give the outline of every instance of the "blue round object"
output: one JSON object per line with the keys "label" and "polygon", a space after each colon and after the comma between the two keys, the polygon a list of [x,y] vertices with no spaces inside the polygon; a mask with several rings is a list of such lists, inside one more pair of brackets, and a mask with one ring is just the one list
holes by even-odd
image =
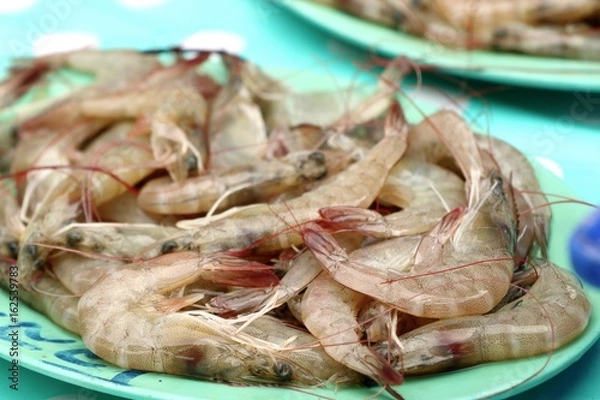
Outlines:
{"label": "blue round object", "polygon": [[600,287],[600,211],[596,211],[577,228],[571,237],[570,244],[570,252],[574,270],[586,281],[596,286]]}

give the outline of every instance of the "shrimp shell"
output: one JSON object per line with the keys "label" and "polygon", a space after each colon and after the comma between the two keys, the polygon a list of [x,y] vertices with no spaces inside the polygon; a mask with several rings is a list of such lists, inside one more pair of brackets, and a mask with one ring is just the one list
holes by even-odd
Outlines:
{"label": "shrimp shell", "polygon": [[392,357],[396,360],[395,366],[407,374],[421,374],[438,372],[466,367],[482,363],[528,357],[551,352],[569,343],[583,332],[589,320],[592,306],[579,281],[572,273],[546,261],[537,260],[538,280],[524,296],[506,305],[491,315],[471,316],[448,319],[426,325],[399,337],[400,344]]}

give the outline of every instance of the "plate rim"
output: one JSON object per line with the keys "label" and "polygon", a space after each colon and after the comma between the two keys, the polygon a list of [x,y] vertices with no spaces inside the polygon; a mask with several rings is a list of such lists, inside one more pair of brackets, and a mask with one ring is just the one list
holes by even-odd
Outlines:
{"label": "plate rim", "polygon": [[[446,48],[442,49],[438,47],[444,56],[432,56],[431,61],[422,64],[440,68],[442,71],[465,78],[501,83],[524,87],[566,91],[571,90],[600,91],[600,62],[574,59],[564,59],[552,57],[540,57],[516,53],[475,50],[468,52]],[[365,50],[370,50],[376,53],[391,57],[404,55],[418,63],[420,59],[413,54],[402,54],[397,46],[408,43],[417,48],[426,48],[436,44],[427,40],[366,21],[321,4],[314,3],[309,0],[274,0],[279,6],[316,27]],[[469,65],[477,56],[492,57],[495,62],[500,61],[507,65],[502,69],[490,65]],[[506,68],[515,61],[534,63],[532,71],[520,70],[513,66],[513,71]],[[560,64],[566,73],[560,74],[553,68],[548,68],[547,64]],[[398,41],[398,44],[382,41],[379,45],[375,44],[382,39]],[[357,29],[344,29],[340,24],[353,26]],[[357,31],[361,32],[360,36],[352,33]]]}

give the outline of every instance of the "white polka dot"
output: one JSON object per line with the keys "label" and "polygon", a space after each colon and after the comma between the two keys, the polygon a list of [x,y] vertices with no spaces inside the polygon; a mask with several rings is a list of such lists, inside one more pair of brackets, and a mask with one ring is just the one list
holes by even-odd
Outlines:
{"label": "white polka dot", "polygon": [[223,50],[232,53],[238,54],[246,47],[246,42],[244,38],[238,34],[232,32],[222,31],[215,31],[207,30],[197,32],[182,41],[181,47],[185,49],[212,50]]}
{"label": "white polka dot", "polygon": [[54,33],[41,36],[34,42],[33,51],[35,56],[41,56],[56,53],[83,49],[86,48],[97,48],[99,44],[98,38],[94,34],[79,32],[61,32],[59,33]]}
{"label": "white polka dot", "polygon": [[159,6],[168,2],[170,0],[119,0],[119,3],[128,8],[134,9],[138,9],[149,8]]}
{"label": "white polka dot", "polygon": [[536,161],[560,179],[564,179],[564,172],[560,165],[555,161],[544,157],[538,156],[534,158]]}
{"label": "white polka dot", "polygon": [[0,0],[0,13],[13,13],[23,11],[27,9],[32,7],[38,0]]}

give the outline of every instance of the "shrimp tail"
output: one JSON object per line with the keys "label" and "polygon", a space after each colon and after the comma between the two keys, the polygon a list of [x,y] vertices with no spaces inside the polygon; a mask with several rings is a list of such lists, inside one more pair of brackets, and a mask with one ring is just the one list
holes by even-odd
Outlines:
{"label": "shrimp tail", "polygon": [[328,230],[346,230],[357,231],[366,235],[377,237],[388,237],[392,235],[383,220],[383,216],[375,211],[357,207],[339,206],[319,209],[319,213],[322,219],[318,224]]}
{"label": "shrimp tail", "polygon": [[396,370],[391,364],[380,355],[374,351],[373,352],[377,355],[380,360],[382,365],[379,378],[381,383],[387,387],[390,385],[401,385],[404,381],[404,375]]}
{"label": "shrimp tail", "polygon": [[27,67],[17,67],[12,70],[9,78],[2,82],[0,82],[0,107],[6,106],[16,100],[25,93],[36,83],[44,77],[50,70],[50,66],[44,62],[38,61]]}
{"label": "shrimp tail", "polygon": [[248,287],[271,287],[279,284],[279,279],[272,271],[272,267],[267,265],[256,262],[244,260],[239,258],[227,256],[220,256],[217,262],[213,262],[203,268],[207,270],[213,270],[217,273],[211,275],[206,279],[216,283],[233,286]]}
{"label": "shrimp tail", "polygon": [[386,384],[385,389],[394,399],[399,400],[404,400],[404,397],[393,388],[391,386],[387,385]]}
{"label": "shrimp tail", "polygon": [[384,132],[385,136],[398,136],[405,137],[408,133],[408,124],[406,118],[402,109],[399,103],[396,101],[392,102],[385,120]]}
{"label": "shrimp tail", "polygon": [[220,316],[227,318],[243,313],[255,311],[260,307],[273,295],[271,291],[253,288],[251,289],[240,289],[233,292],[225,293],[219,295],[211,299],[208,303],[210,307],[215,309]]}
{"label": "shrimp tail", "polygon": [[304,242],[311,251],[315,257],[322,265],[331,263],[331,260],[335,260],[339,258],[348,259],[339,253],[341,252],[345,253],[332,236],[326,232],[319,226],[313,223],[306,225],[302,233]]}

